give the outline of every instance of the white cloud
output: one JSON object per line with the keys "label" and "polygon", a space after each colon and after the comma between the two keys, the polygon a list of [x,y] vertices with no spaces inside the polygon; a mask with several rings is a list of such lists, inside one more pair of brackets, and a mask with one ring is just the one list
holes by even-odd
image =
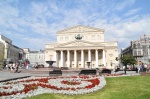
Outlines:
{"label": "white cloud", "polygon": [[[102,1],[97,0],[93,1],[88,0],[90,1],[85,0],[81,1],[80,0],[78,1],[64,1],[64,4],[59,4],[61,3],[56,1],[40,2],[36,1],[34,2],[32,1],[27,11],[24,12],[24,15],[20,15],[19,8],[17,8],[17,5],[13,6],[12,3],[0,2],[0,5],[5,4],[1,7],[0,12],[0,32],[3,33],[9,33],[10,37],[13,37],[15,41],[15,44],[19,44],[19,46],[24,47],[31,47],[31,49],[44,49],[44,45],[48,42],[55,42],[56,38],[56,32],[63,29],[71,27],[77,25],[82,25],[100,28],[105,29],[105,40],[110,41],[114,40],[118,41],[119,47],[124,47],[129,45],[130,40],[137,38],[142,34],[140,33],[146,33],[150,31],[150,15],[134,15],[142,9],[140,8],[133,8],[127,12],[124,8],[129,7],[135,4],[135,0],[127,0],[119,2],[117,0],[117,3],[113,1],[108,2],[104,0]],[[123,17],[117,15],[119,11],[121,11],[124,10],[125,14],[128,18],[123,19]],[[17,41],[19,41],[25,44],[28,43],[28,45],[22,45]],[[74,4],[79,4],[77,5],[73,5],[72,2],[74,2]],[[69,8],[67,7],[70,6]]]}
{"label": "white cloud", "polygon": [[123,8],[129,7],[135,3],[135,0],[124,0],[120,2],[115,6],[115,8],[114,9],[119,11],[125,9]]}
{"label": "white cloud", "polygon": [[139,10],[140,12],[141,8],[136,8],[138,9],[133,9],[128,11],[125,15],[126,16],[130,16],[136,14]]}

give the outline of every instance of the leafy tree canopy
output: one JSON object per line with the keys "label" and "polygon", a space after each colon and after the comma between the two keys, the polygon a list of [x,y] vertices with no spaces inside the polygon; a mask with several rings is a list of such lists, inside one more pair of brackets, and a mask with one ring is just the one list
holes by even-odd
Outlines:
{"label": "leafy tree canopy", "polygon": [[123,55],[123,57],[121,59],[121,63],[126,66],[129,64],[136,64],[136,59],[131,55]]}

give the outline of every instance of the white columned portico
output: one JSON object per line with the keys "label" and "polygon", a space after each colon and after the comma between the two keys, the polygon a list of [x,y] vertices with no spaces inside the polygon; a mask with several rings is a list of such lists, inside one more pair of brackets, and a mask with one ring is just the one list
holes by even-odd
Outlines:
{"label": "white columned portico", "polygon": [[84,68],[84,50],[81,50],[81,68]]}
{"label": "white columned portico", "polygon": [[91,62],[91,50],[89,48],[88,53],[88,62]]}
{"label": "white columned portico", "polygon": [[106,66],[106,59],[105,54],[105,50],[103,48],[103,65]]}
{"label": "white columned portico", "polygon": [[70,67],[70,52],[71,51],[67,50],[67,67]]}
{"label": "white columned portico", "polygon": [[74,68],[78,67],[77,66],[77,52],[78,51],[74,50]]}
{"label": "white columned portico", "polygon": [[64,58],[63,54],[63,50],[61,50],[61,65],[60,65],[62,68],[64,63],[63,62],[63,56]]}
{"label": "white columned portico", "polygon": [[95,52],[95,67],[98,68],[98,49],[96,49]]}

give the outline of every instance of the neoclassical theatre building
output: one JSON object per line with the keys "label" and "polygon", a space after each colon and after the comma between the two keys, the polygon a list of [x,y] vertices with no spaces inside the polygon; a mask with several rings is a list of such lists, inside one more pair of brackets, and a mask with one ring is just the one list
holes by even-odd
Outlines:
{"label": "neoclassical theatre building", "polygon": [[[46,44],[45,49],[45,61],[51,60],[56,62],[52,65],[59,67],[79,68],[100,68],[105,66],[107,68],[113,68],[118,65],[118,61],[116,61],[116,59],[118,56],[118,43],[117,41],[105,42],[104,39],[104,30],[102,29],[85,26],[77,25],[79,26],[76,26],[62,30],[57,32],[57,41],[56,43],[52,43]],[[90,66],[88,66],[87,62],[90,62]]]}

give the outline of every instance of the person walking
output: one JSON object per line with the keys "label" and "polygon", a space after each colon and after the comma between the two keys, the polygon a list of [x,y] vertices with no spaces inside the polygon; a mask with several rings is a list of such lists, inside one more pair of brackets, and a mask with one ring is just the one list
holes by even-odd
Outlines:
{"label": "person walking", "polygon": [[142,62],[141,68],[141,72],[145,71],[144,70],[144,64]]}
{"label": "person walking", "polygon": [[140,64],[138,67],[138,73],[140,73],[141,69]]}
{"label": "person walking", "polygon": [[25,61],[24,63],[25,69],[28,69],[28,63]]}
{"label": "person walking", "polygon": [[20,63],[16,63],[15,72],[16,74],[18,72],[19,64]]}

